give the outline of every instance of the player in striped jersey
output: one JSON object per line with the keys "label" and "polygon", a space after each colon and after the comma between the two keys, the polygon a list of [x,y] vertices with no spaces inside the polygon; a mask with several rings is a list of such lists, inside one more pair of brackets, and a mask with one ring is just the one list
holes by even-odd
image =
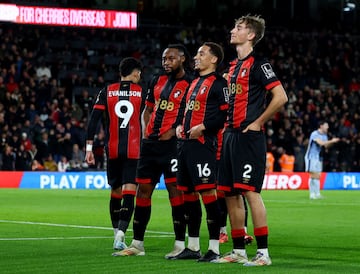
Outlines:
{"label": "player in striped jersey", "polygon": [[[231,253],[217,261],[223,263],[231,262],[242,263],[246,266],[253,266],[270,265],[271,261],[268,250],[268,228],[265,207],[261,195],[262,186],[266,165],[266,142],[263,130],[264,125],[288,100],[285,90],[275,74],[269,61],[262,57],[255,54],[254,47],[264,37],[265,27],[265,20],[259,16],[245,15],[236,20],[233,28],[230,32],[231,36],[230,43],[236,47],[237,58],[231,62],[228,72],[229,100],[229,107],[228,116],[223,137],[223,143],[219,168],[219,190],[226,191],[226,200],[231,226],[231,232],[233,243],[233,249]],[[245,234],[245,211],[242,195],[246,198],[251,212],[255,236],[257,244],[257,252],[255,257],[248,261],[244,240]],[[267,105],[266,94],[271,93],[271,100]]]}
{"label": "player in striped jersey", "polygon": [[[220,210],[217,200],[216,190],[217,168],[216,156],[217,150],[217,137],[219,130],[223,128],[225,123],[228,106],[227,100],[228,96],[228,90],[226,80],[216,72],[217,67],[222,61],[224,57],[223,49],[219,44],[212,42],[205,42],[198,50],[194,58],[195,62],[195,70],[199,73],[199,77],[194,80],[191,84],[186,99],[186,108],[183,123],[176,128],[178,140],[178,188],[184,191],[186,199],[186,204],[190,204],[188,212],[189,216],[188,223],[189,240],[188,241],[188,248],[173,259],[193,259],[197,257],[199,262],[210,262],[219,258]],[[194,199],[188,199],[197,196],[199,192],[206,211],[207,226],[209,235],[209,243],[207,252],[200,258],[200,242],[199,238],[201,221],[202,215],[201,210],[195,210],[193,205]]]}
{"label": "player in striped jersey", "polygon": [[115,236],[113,247],[119,250],[126,248],[125,239],[125,234],[132,216],[134,209],[134,199],[136,192],[137,185],[135,179],[137,163],[140,155],[140,143],[142,134],[141,121],[141,111],[143,102],[142,97],[142,87],[138,84],[141,78],[142,65],[140,61],[131,57],[123,59],[120,63],[119,68],[121,78],[119,82],[111,84],[101,90],[98,94],[89,120],[86,145],[86,154],[85,159],[88,164],[95,164],[94,156],[92,147],[95,135],[98,129],[99,122],[105,113],[105,123],[103,126],[106,133],[106,142],[105,149],[107,157],[107,176],[108,182],[111,187],[110,200],[109,207],[111,220]]}
{"label": "player in striped jersey", "polygon": [[145,255],[144,241],[145,231],[150,219],[151,211],[151,198],[154,190],[162,175],[164,176],[165,184],[168,191],[172,214],[174,233],[175,231],[175,242],[173,251],[165,255],[165,258],[170,259],[174,256],[183,251],[185,247],[185,232],[186,228],[184,212],[184,200],[182,191],[178,190],[176,185],[177,159],[177,146],[175,134],[175,129],[177,125],[181,123],[181,118],[184,111],[181,107],[181,101],[186,94],[190,83],[193,78],[192,74],[187,71],[190,59],[186,49],[182,44],[171,44],[163,51],[162,58],[163,74],[154,76],[149,85],[143,115],[144,133],[144,137],[141,144],[141,153],[138,165],[136,180],[139,186],[136,196],[136,205],[134,214],[133,227],[134,235],[131,245],[126,249],[115,254],[117,256],[134,256]]}

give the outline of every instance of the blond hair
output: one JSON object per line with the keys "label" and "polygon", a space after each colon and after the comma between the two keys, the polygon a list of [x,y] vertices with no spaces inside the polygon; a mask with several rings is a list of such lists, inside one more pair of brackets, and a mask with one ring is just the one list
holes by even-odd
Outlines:
{"label": "blond hair", "polygon": [[255,45],[263,38],[265,30],[265,20],[258,15],[252,15],[248,14],[236,19],[235,20],[235,25],[245,23],[246,27],[250,29],[251,31],[255,33],[255,37],[253,40],[253,45]]}

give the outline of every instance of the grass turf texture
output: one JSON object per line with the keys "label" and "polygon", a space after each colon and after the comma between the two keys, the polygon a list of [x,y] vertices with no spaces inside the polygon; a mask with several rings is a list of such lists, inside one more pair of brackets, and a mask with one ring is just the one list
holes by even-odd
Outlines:
{"label": "grass turf texture", "polygon": [[[263,191],[263,196],[267,209],[270,235],[269,239],[270,253],[273,265],[266,267],[245,267],[239,264],[225,264],[199,263],[195,261],[171,261],[164,259],[164,255],[172,250],[174,239],[166,190],[156,190],[153,195],[152,216],[145,235],[145,245],[146,255],[138,257],[112,257],[113,234],[108,215],[108,202],[109,192],[105,190],[42,190],[20,189],[0,189],[0,273],[7,273],[188,273],[317,273],[360,273],[359,257],[360,253],[358,234],[360,205],[358,199],[360,193],[356,191],[322,191],[326,199],[309,201],[307,191]],[[206,227],[204,210],[201,234],[201,249],[204,254],[208,246],[208,236]],[[228,243],[219,245],[222,255],[232,249],[231,239]],[[256,242],[247,247],[248,257],[254,256],[256,249]],[[132,236],[132,223],[127,233],[126,242],[130,243]],[[249,234],[253,231],[249,215]]]}

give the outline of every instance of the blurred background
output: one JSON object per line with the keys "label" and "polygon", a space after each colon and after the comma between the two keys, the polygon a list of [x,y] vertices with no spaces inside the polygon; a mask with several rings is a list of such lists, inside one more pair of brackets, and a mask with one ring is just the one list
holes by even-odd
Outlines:
{"label": "blurred background", "polygon": [[278,160],[284,153],[295,156],[294,171],[304,171],[304,156],[310,133],[316,128],[320,120],[328,120],[330,127],[329,137],[338,136],[342,141],[325,152],[325,171],[360,171],[360,71],[359,0],[238,0],[226,1],[204,0],[141,0],[137,1],[125,0],[76,1],[58,0],[30,1],[0,1],[0,2],[21,5],[133,11],[138,12],[138,29],[133,30],[25,25],[0,22],[0,170],[61,170],[60,166],[68,166],[66,170],[103,170],[105,161],[103,148],[104,140],[103,128],[99,127],[94,147],[97,159],[97,166],[89,167],[83,164],[87,122],[94,99],[99,90],[108,84],[118,80],[118,65],[121,59],[128,56],[139,58],[144,64],[142,86],[146,87],[153,74],[161,72],[161,53],[168,43],[183,42],[192,56],[204,41],[213,41],[221,44],[225,51],[225,59],[219,72],[226,70],[227,62],[236,56],[234,50],[229,44],[229,33],[236,18],[249,13],[262,16],[266,21],[266,35],[256,47],[257,52],[269,58],[277,75],[282,82],[289,96],[289,102],[266,126],[268,150],[275,157],[274,171],[280,171]]}

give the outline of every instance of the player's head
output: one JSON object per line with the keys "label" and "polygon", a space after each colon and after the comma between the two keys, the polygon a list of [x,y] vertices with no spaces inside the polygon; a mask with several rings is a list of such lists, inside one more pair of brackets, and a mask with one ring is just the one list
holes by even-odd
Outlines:
{"label": "player's head", "polygon": [[224,52],[222,46],[214,42],[204,42],[204,44],[202,45],[209,47],[210,51],[210,53],[216,57],[217,57],[216,65],[218,65],[223,61],[224,57]]}
{"label": "player's head", "polygon": [[140,77],[142,68],[142,63],[137,59],[132,57],[129,57],[122,59],[120,63],[119,68],[120,75],[122,78],[130,76],[132,74],[136,77],[134,77],[135,82],[136,82],[140,81]]}
{"label": "player's head", "polygon": [[[252,15],[248,14],[241,17],[235,20],[235,26],[231,32],[231,38],[230,43],[232,44],[236,44],[244,42],[247,40],[251,40],[253,46],[255,45],[263,38],[265,30],[265,20],[258,15]],[[239,40],[241,36],[237,36],[243,32],[243,36],[242,37],[246,40],[244,41]]]}
{"label": "player's head", "polygon": [[201,46],[200,46],[194,58],[195,64],[194,68],[202,75],[210,73],[211,71],[215,71],[217,67],[222,61],[224,57],[224,53],[222,48],[219,44],[212,42],[206,42]]}
{"label": "player's head", "polygon": [[162,58],[162,65],[164,70],[166,74],[171,75],[177,75],[180,71],[185,70],[190,67],[190,56],[188,52],[185,47],[181,44],[169,44],[167,48],[163,51]]}
{"label": "player's head", "polygon": [[329,128],[329,126],[327,122],[322,120],[323,121],[319,121],[318,126],[319,126],[319,130],[323,133],[327,133]]}

